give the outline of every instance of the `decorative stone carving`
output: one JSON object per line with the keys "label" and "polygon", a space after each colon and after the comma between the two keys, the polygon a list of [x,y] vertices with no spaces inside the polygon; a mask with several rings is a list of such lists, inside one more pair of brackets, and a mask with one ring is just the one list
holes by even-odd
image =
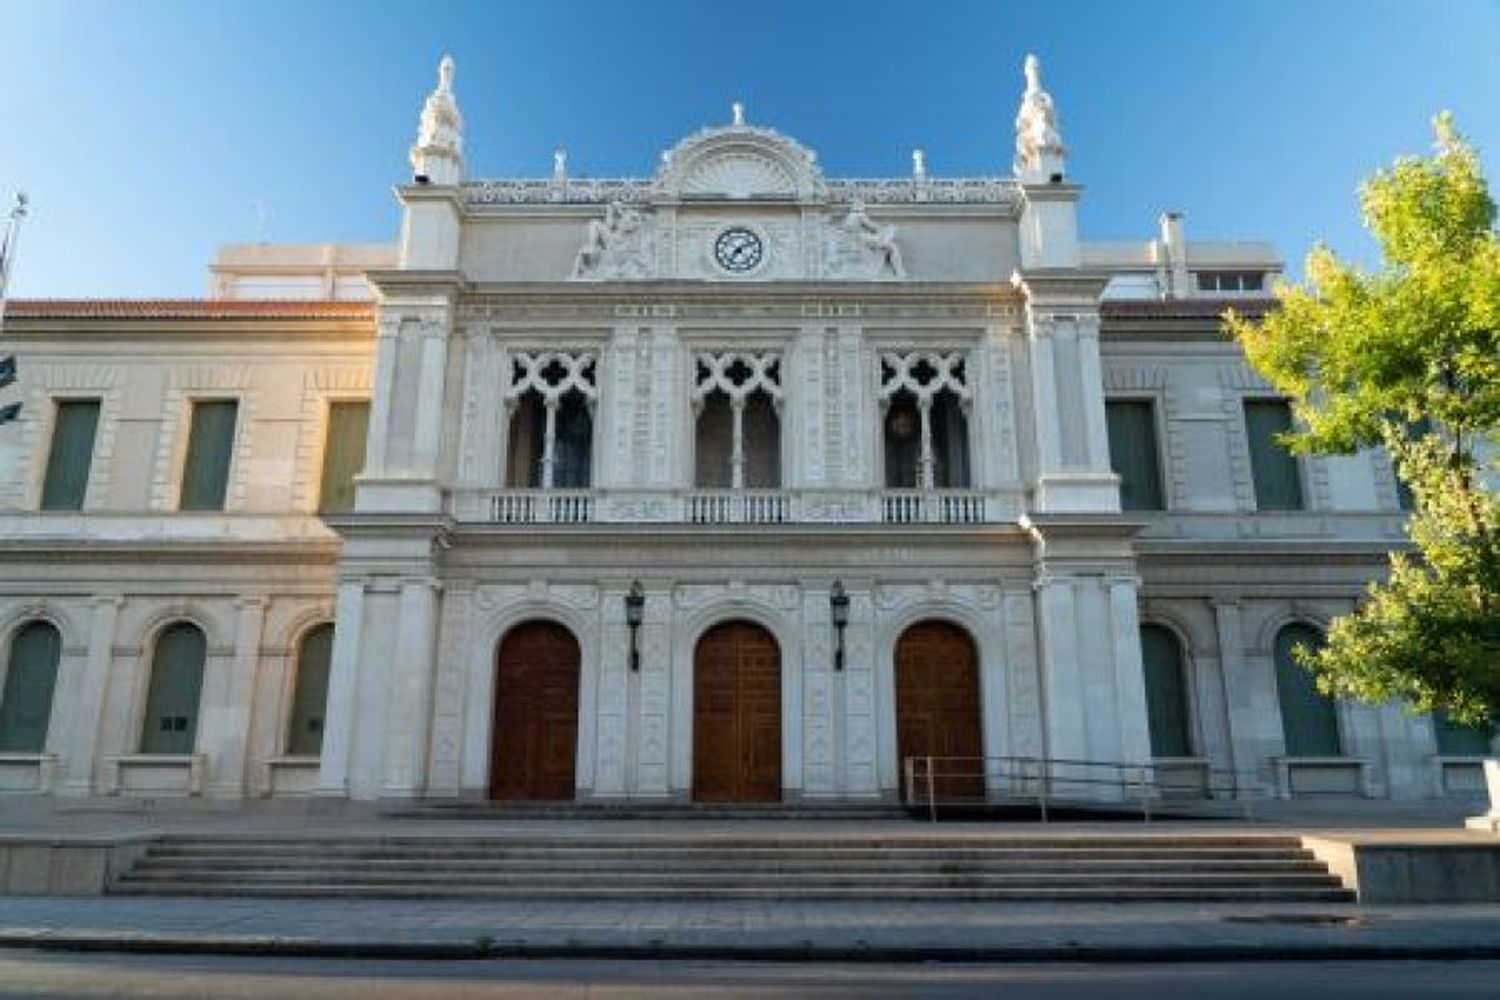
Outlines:
{"label": "decorative stone carving", "polygon": [[610,201],[607,206],[604,220],[590,220],[584,241],[576,255],[572,278],[576,280],[609,280],[650,278],[655,275],[654,224],[639,210],[618,201]]}
{"label": "decorative stone carving", "polygon": [[725,393],[734,405],[742,405],[746,398],[758,391],[764,391],[778,407],[783,396],[780,381],[780,357],[774,353],[725,352],[721,353],[701,353],[696,356],[697,370],[692,399],[695,408],[700,408],[707,396],[717,391]]}
{"label": "decorative stone carving", "polygon": [[1015,169],[1018,177],[1027,181],[1045,181],[1064,173],[1066,151],[1059,130],[1056,111],[1051,97],[1040,85],[1040,62],[1035,55],[1027,55],[1024,68],[1027,85],[1015,123],[1016,139],[1016,154]]}
{"label": "decorative stone carving", "polygon": [[536,352],[517,351],[511,354],[512,380],[505,393],[506,405],[512,405],[528,391],[536,391],[549,407],[555,407],[566,394],[572,391],[580,392],[591,403],[597,399],[597,389],[595,383],[595,355],[591,352],[540,351]]}
{"label": "decorative stone carving", "polygon": [[863,202],[856,199],[841,217],[831,217],[824,236],[824,275],[833,278],[904,278],[905,272],[894,226],[878,224],[869,217]]}
{"label": "decorative stone carving", "polygon": [[427,178],[431,183],[447,185],[460,183],[462,177],[462,120],[452,88],[454,65],[452,58],[445,55],[440,62],[438,87],[426,98],[420,120],[416,142],[410,152],[410,162],[415,176]]}
{"label": "decorative stone carving", "polygon": [[910,392],[922,407],[929,406],[934,396],[945,391],[954,393],[962,403],[968,404],[972,393],[966,382],[963,352],[912,352],[904,354],[883,351],[880,356],[882,371],[879,399],[882,405],[888,404],[893,396],[902,391]]}

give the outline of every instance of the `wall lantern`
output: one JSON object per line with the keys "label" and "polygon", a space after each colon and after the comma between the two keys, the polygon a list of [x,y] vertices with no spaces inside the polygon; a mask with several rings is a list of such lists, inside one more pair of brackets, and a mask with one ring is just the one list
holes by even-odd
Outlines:
{"label": "wall lantern", "polygon": [[842,672],[844,664],[844,633],[849,621],[850,600],[841,581],[837,579],[832,586],[830,593],[830,605],[832,622],[836,630],[837,635],[834,659],[834,669]]}
{"label": "wall lantern", "polygon": [[630,668],[634,673],[640,670],[640,662],[638,642],[638,631],[644,620],[645,594],[640,580],[634,580],[624,598],[626,621],[630,629]]}

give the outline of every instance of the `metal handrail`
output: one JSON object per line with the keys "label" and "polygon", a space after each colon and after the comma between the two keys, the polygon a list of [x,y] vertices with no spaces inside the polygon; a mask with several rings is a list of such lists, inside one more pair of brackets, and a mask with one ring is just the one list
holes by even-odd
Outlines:
{"label": "metal handrail", "polygon": [[[1267,795],[1263,784],[1251,773],[1205,765],[1197,768],[1203,780],[1189,784],[1157,779],[1157,762],[1143,763],[1031,756],[951,757],[924,755],[904,758],[904,800],[909,804],[924,804],[930,820],[936,821],[939,804],[972,803],[974,798],[945,798],[938,793],[943,779],[977,779],[985,785],[984,799],[989,802],[995,781],[1004,781],[1007,799],[1035,800],[1044,823],[1059,800],[1058,787],[1107,787],[1120,789],[1120,801],[1139,803],[1145,822],[1151,821],[1153,801],[1164,797],[1162,793],[1180,792],[1189,789],[1200,791],[1205,799],[1221,797],[1226,791],[1233,800],[1244,802],[1248,818],[1251,798]],[[1084,769],[1084,774],[1066,774],[1073,769]]]}

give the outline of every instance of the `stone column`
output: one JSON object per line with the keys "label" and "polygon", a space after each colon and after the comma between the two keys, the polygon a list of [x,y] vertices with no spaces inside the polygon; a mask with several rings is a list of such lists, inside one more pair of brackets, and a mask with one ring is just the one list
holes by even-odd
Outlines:
{"label": "stone column", "polygon": [[344,580],[338,586],[335,614],[336,625],[325,714],[318,793],[333,796],[345,796],[349,790],[349,774],[357,709],[357,694],[360,670],[364,601],[364,583],[358,580]]}
{"label": "stone column", "polygon": [[388,665],[388,718],[385,734],[385,766],[381,795],[396,798],[419,797],[426,789],[429,740],[435,665],[436,628],[441,585],[435,578],[425,576],[401,580],[397,605],[398,627],[392,661]]}
{"label": "stone column", "polygon": [[1034,509],[1041,513],[1107,513],[1119,511],[1118,478],[1110,468],[1099,347],[1098,299],[1106,279],[1083,271],[1018,275],[1016,283],[1026,296],[1032,398],[1035,415],[1036,476]]}
{"label": "stone column", "polygon": [[208,769],[207,791],[210,797],[237,798],[245,795],[247,746],[251,729],[253,700],[267,600],[259,595],[241,597],[237,604],[237,620],[233,658],[219,658],[225,669],[206,679],[198,747],[207,757]]}
{"label": "stone column", "polygon": [[67,740],[63,758],[63,772],[60,793],[67,796],[88,796],[94,792],[93,776],[99,755],[109,684],[116,623],[123,600],[118,595],[96,597],[92,603],[92,619],[86,656],[79,672],[65,671],[57,679],[57,691],[71,706],[68,712]]}

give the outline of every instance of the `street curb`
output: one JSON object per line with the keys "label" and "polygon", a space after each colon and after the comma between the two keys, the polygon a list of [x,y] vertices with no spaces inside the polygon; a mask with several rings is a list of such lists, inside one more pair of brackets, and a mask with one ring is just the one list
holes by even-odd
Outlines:
{"label": "street curb", "polygon": [[650,960],[697,960],[767,962],[920,963],[1051,963],[1055,962],[1146,963],[1427,960],[1500,960],[1500,942],[1437,944],[1379,942],[1311,943],[1305,945],[1214,943],[1171,946],[1074,943],[1054,945],[901,946],[854,944],[725,944],[652,941],[642,944],[619,944],[574,940],[554,943],[478,939],[468,942],[346,941],[294,938],[81,934],[50,932],[0,934],[0,950],[30,950],[54,952],[347,959],[396,959],[438,961],[466,961],[499,959]]}

